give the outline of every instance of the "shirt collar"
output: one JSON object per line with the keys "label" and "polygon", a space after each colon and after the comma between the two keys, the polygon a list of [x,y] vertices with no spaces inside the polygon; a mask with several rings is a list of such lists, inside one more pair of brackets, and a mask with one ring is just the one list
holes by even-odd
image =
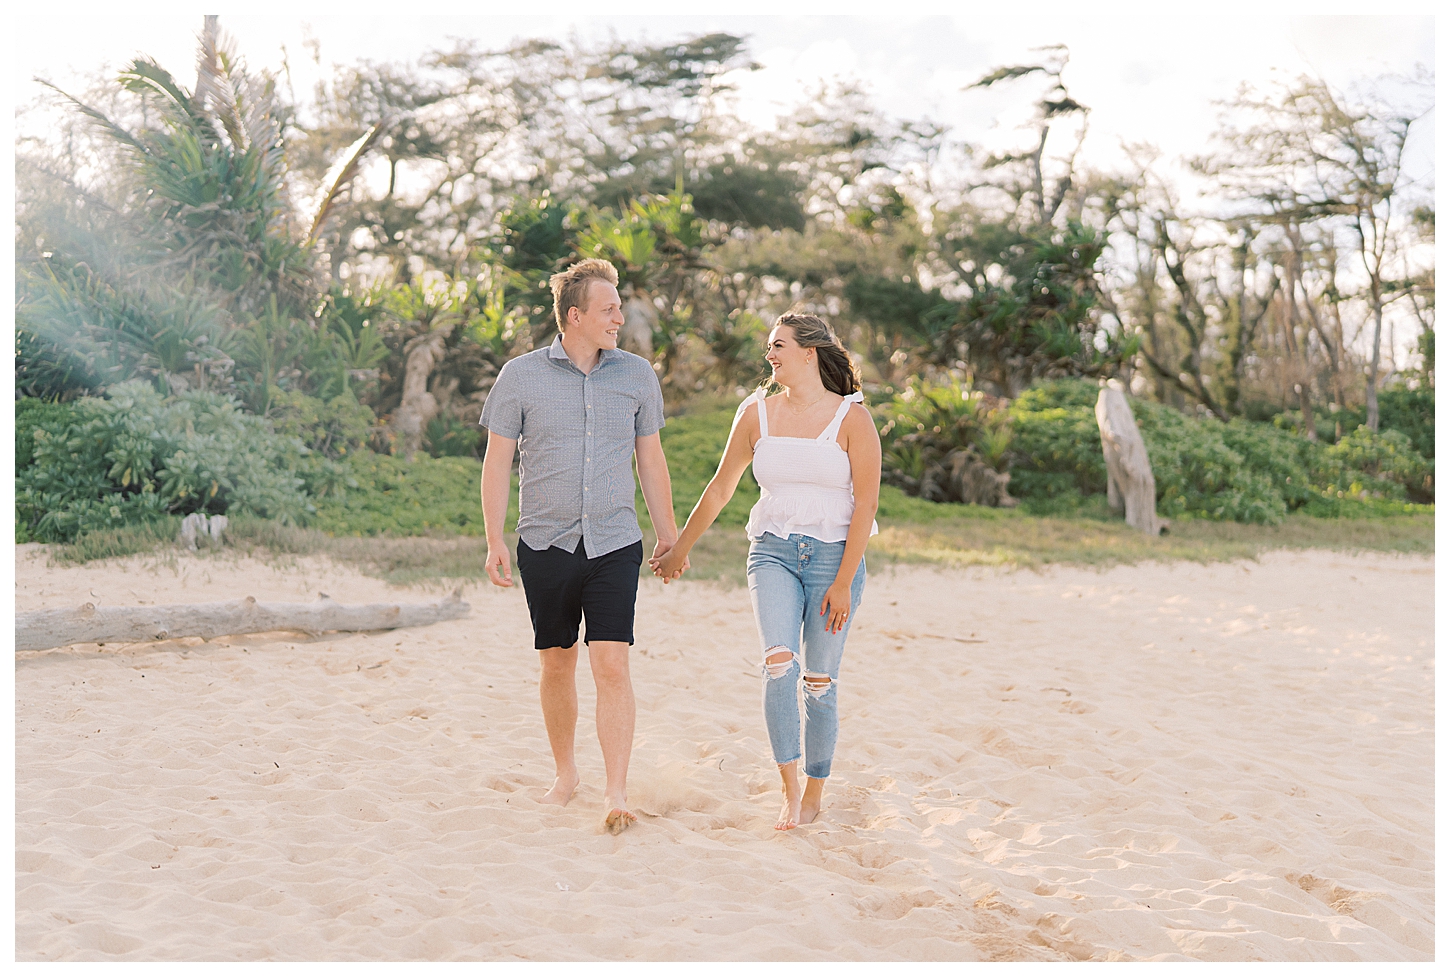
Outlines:
{"label": "shirt collar", "polygon": [[[572,362],[562,345],[562,333],[557,333],[549,349],[548,355],[550,359],[562,360],[573,366]],[[612,350],[600,349],[599,362],[601,363],[617,358],[623,352],[617,348]]]}

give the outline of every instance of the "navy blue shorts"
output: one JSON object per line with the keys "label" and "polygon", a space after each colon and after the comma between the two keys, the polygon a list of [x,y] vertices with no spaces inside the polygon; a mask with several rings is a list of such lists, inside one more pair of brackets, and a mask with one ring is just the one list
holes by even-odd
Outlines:
{"label": "navy blue shorts", "polygon": [[591,559],[587,557],[582,538],[573,554],[554,546],[542,551],[530,549],[520,538],[516,549],[517,562],[535,635],[535,649],[570,648],[578,642],[581,615],[586,625],[585,644],[602,641],[634,642],[633,622],[643,549],[640,541]]}

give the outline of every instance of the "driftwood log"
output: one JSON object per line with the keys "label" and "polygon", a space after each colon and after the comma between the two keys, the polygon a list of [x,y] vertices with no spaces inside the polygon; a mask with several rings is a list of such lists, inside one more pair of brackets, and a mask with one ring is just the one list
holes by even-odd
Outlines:
{"label": "driftwood log", "polygon": [[457,590],[451,596],[430,604],[396,604],[342,605],[323,594],[311,604],[258,602],[254,597],[212,603],[126,607],[97,607],[89,602],[74,609],[55,609],[16,615],[16,651],[41,650],[82,643],[143,642],[188,637],[202,638],[276,631],[299,631],[313,635],[328,631],[368,631],[420,626],[466,616],[470,609]]}
{"label": "driftwood log", "polygon": [[1111,380],[1100,391],[1095,410],[1108,476],[1108,499],[1110,507],[1125,514],[1127,524],[1149,535],[1157,535],[1166,529],[1166,522],[1156,515],[1156,487],[1146,448],[1120,384]]}

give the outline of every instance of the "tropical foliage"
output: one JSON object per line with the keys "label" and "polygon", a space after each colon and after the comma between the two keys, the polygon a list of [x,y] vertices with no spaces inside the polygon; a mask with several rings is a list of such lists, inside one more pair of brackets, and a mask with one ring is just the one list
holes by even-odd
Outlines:
{"label": "tropical foliage", "polygon": [[[146,57],[82,94],[52,93],[70,111],[68,128],[17,151],[16,342],[18,538],[69,539],[80,531],[196,511],[252,513],[349,532],[474,532],[473,515],[424,503],[414,487],[465,475],[480,453],[479,410],[502,363],[553,338],[549,275],[586,255],[617,266],[626,316],[622,345],[653,362],[672,413],[672,463],[700,485],[717,458],[721,410],[759,379],[767,324],[791,307],[826,314],[857,358],[883,434],[887,484],[926,501],[958,499],[963,466],[1004,478],[1027,507],[1074,506],[1106,489],[1092,406],[1102,377],[1131,383],[1166,515],[1274,523],[1295,510],[1329,514],[1430,501],[1433,485],[1433,204],[1402,178],[1400,158],[1415,111],[1346,97],[1311,79],[1235,101],[1212,154],[1194,164],[1221,185],[1232,220],[1185,216],[1145,151],[1127,173],[1091,173],[1076,159],[1090,112],[1067,91],[1065,48],[988,73],[966,91],[1040,84],[1019,144],[964,150],[933,122],[892,120],[849,84],[829,88],[764,132],[723,110],[733,76],[754,69],[744,38],[716,32],[664,44],[613,41],[601,47],[534,41],[493,52],[460,43],[409,64],[360,64],[339,72],[306,102],[293,104],[270,74],[252,71],[209,16],[201,33],[194,88]],[[1383,369],[1376,338],[1392,313],[1419,331],[1415,355]],[[1311,149],[1333,160],[1333,186],[1305,183],[1301,157]],[[725,521],[743,517],[744,490]]]}
{"label": "tropical foliage", "polygon": [[142,381],[113,386],[107,399],[86,398],[64,405],[27,401],[17,408],[17,479],[16,524],[18,541],[71,541],[78,533],[155,520],[169,514],[241,512],[289,522],[305,521],[313,510],[312,497],[346,491],[348,475],[333,462],[310,452],[299,439],[276,434],[265,420],[244,411],[236,400],[214,392],[188,391],[166,399]]}

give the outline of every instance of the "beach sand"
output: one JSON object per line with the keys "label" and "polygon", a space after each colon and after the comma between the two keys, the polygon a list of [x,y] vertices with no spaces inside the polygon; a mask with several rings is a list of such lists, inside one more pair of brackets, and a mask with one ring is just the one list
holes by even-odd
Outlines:
{"label": "beach sand", "polygon": [[[523,592],[468,583],[469,618],[411,630],[312,637],[287,633],[18,653],[16,664],[16,959],[31,960],[482,959],[1433,960],[1433,560],[1311,552],[1272,554],[1257,562],[1010,571],[900,567],[874,571],[847,647],[839,696],[844,720],[821,821],[784,834],[772,830],[780,799],[760,713],[759,655],[747,591],[700,583],[642,583],[632,668],[639,713],[629,792],[640,823],[615,838],[601,830],[603,766],[593,734],[593,685],[581,654],[580,791],[565,810],[537,802],[552,779]],[[53,569],[37,546],[16,549],[16,610],[232,599],[311,600],[320,590],[345,603],[435,600],[442,590],[402,589],[316,559],[279,567],[235,557],[137,558]]]}

